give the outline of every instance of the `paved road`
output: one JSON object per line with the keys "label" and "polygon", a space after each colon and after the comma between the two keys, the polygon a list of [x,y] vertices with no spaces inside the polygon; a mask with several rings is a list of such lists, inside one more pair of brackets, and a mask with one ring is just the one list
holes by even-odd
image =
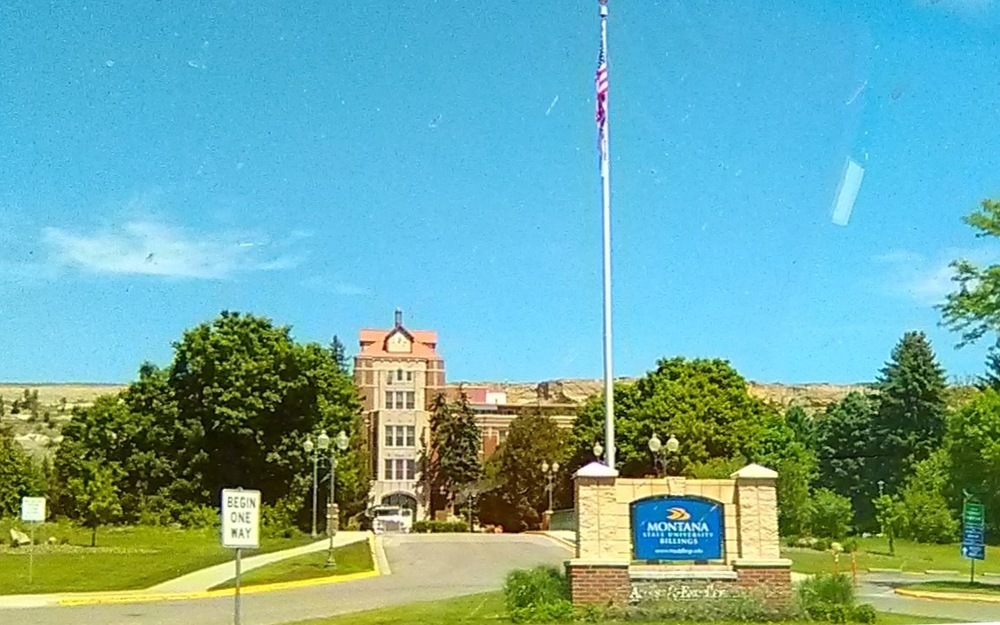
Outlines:
{"label": "paved road", "polygon": [[[499,589],[508,570],[545,563],[560,564],[572,555],[567,548],[544,536],[530,535],[488,535],[455,534],[451,535],[392,535],[385,538],[385,552],[392,570],[392,575],[346,583],[248,595],[243,597],[243,622],[247,625],[274,625],[286,622],[434,599],[439,599]],[[20,625],[67,625],[98,623],[105,625],[130,625],[141,623],[163,625],[230,625],[233,620],[233,601],[232,597],[188,601],[0,610],[0,623],[16,623]]]}
{"label": "paved road", "polygon": [[936,618],[984,622],[1000,622],[1000,604],[990,603],[958,601],[939,601],[913,598],[897,595],[892,591],[897,586],[938,579],[956,581],[964,578],[954,576],[948,577],[936,577],[928,575],[900,574],[896,573],[870,573],[862,577],[858,590],[859,600],[873,604],[879,611],[894,612]]}

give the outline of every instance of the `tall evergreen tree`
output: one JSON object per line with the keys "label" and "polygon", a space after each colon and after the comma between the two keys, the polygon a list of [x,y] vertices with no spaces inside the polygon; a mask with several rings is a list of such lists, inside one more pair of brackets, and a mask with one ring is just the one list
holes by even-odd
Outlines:
{"label": "tall evergreen tree", "polygon": [[432,403],[432,412],[430,420],[431,438],[428,452],[423,463],[425,469],[428,473],[425,478],[432,488],[432,493],[443,488],[449,495],[449,503],[453,502],[453,497],[456,491],[478,480],[483,475],[480,461],[481,443],[481,435],[476,420],[476,416],[469,403],[467,395],[461,390],[458,402],[450,403],[441,395],[437,396]]}
{"label": "tall evergreen tree", "polygon": [[890,360],[881,371],[877,381],[879,396],[879,408],[871,430],[880,451],[872,477],[875,481],[884,480],[887,494],[891,494],[900,488],[915,464],[927,458],[939,447],[945,431],[946,398],[946,382],[943,369],[937,362],[930,344],[923,332],[906,332],[893,349]]}
{"label": "tall evergreen tree", "polygon": [[989,351],[986,358],[986,370],[983,376],[981,377],[979,386],[982,388],[991,388],[995,390],[1000,390],[1000,338],[997,342]]}
{"label": "tall evergreen tree", "polygon": [[345,345],[340,340],[338,336],[334,335],[331,341],[329,349],[334,361],[341,372],[346,374],[350,373],[350,366]]}
{"label": "tall evergreen tree", "polygon": [[872,435],[872,428],[878,408],[877,400],[871,396],[853,391],[840,401],[827,407],[817,420],[817,452],[819,469],[818,488],[826,488],[840,495],[851,499],[857,525],[866,529],[874,524],[874,511],[871,502],[878,488],[869,478],[876,445]]}

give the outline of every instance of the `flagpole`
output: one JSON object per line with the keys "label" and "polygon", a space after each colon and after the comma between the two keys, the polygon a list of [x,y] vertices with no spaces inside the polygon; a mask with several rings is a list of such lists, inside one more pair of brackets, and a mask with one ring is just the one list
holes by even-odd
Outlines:
{"label": "flagpole", "polygon": [[[601,143],[602,215],[603,229],[603,347],[604,369],[605,431],[606,463],[609,468],[615,468],[616,459],[612,349],[612,319],[611,260],[610,181],[609,137],[607,111],[607,97],[605,93],[603,128],[599,139]],[[601,49],[606,61],[607,43],[607,25],[608,11],[607,0],[600,0],[601,38]]]}

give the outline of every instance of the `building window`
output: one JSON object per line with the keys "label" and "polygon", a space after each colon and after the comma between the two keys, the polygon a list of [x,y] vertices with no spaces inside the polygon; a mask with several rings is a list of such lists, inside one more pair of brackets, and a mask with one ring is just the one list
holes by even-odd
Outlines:
{"label": "building window", "polygon": [[404,426],[397,426],[395,430],[395,447],[401,447],[405,446],[405,439],[404,441],[405,431]]}
{"label": "building window", "polygon": [[406,374],[406,381],[410,382],[413,378],[413,372],[411,371],[407,371]]}
{"label": "building window", "polygon": [[502,430],[498,431],[498,440],[499,444],[503,444],[506,441],[507,437],[507,430]]}
{"label": "building window", "polygon": [[386,459],[384,462],[384,473],[383,480],[393,480],[393,459]]}
{"label": "building window", "polygon": [[405,393],[402,391],[396,391],[395,396],[396,409],[404,409],[404,403]]}
{"label": "building window", "polygon": [[385,446],[390,447],[394,446],[393,443],[393,425],[385,425]]}
{"label": "building window", "polygon": [[406,447],[415,447],[415,426],[406,426],[405,430],[406,438]]}
{"label": "building window", "polygon": [[405,399],[406,399],[406,409],[411,410],[415,408],[415,391],[407,391]]}
{"label": "building window", "polygon": [[403,379],[403,371],[402,369],[398,369],[397,372],[397,381],[402,381]]}
{"label": "building window", "polygon": [[393,398],[394,396],[392,391],[385,391],[385,409],[394,409]]}
{"label": "building window", "polygon": [[386,383],[388,385],[392,385],[393,380],[393,376],[392,372],[389,372]]}
{"label": "building window", "polygon": [[415,479],[415,460],[411,459],[405,459],[405,478],[403,479],[410,480]]}

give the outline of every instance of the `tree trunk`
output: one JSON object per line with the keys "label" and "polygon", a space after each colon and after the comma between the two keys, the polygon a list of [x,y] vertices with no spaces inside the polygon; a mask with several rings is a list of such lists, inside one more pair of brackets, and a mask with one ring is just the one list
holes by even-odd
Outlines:
{"label": "tree trunk", "polygon": [[96,536],[97,526],[96,524],[92,526],[91,544],[91,548],[96,546]]}

